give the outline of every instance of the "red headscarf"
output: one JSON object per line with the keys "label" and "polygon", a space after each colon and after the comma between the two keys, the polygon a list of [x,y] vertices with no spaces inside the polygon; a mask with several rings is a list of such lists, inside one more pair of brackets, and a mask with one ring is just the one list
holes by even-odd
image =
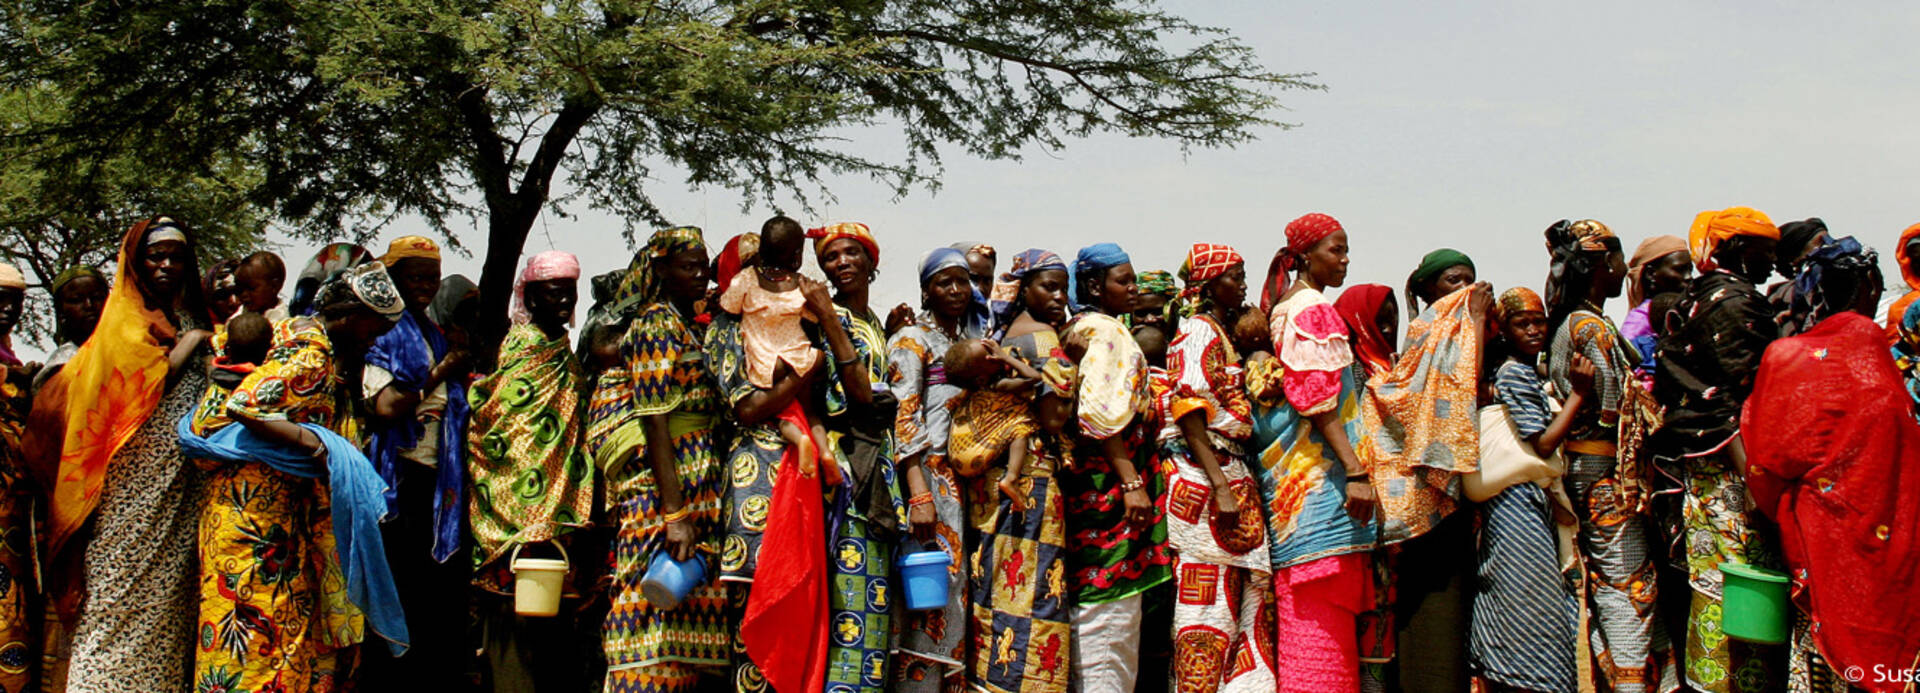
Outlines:
{"label": "red headscarf", "polygon": [[[1920,426],[1880,331],[1869,318],[1849,312],[1826,319],[1801,336],[1778,340],[1768,347],[1741,419],[1749,464],[1747,482],[1758,507],[1778,522],[1797,604],[1813,618],[1815,642],[1836,670],[1906,671],[1920,649],[1920,593],[1911,588],[1920,578],[1920,495],[1910,492],[1920,481]],[[1901,690],[1905,683],[1869,675],[1855,684],[1874,690]]]}
{"label": "red headscarf", "polygon": [[716,260],[716,273],[714,278],[719,292],[724,294],[734,278],[742,268],[753,265],[757,258],[759,243],[759,235],[754,233],[744,233],[729,239]]}
{"label": "red headscarf", "polygon": [[1377,326],[1377,319],[1381,311],[1395,300],[1392,287],[1376,284],[1361,284],[1343,290],[1334,303],[1335,310],[1347,324],[1353,337],[1353,349],[1367,376],[1390,369],[1393,365],[1395,348]]}
{"label": "red headscarf", "polygon": [[1290,222],[1286,228],[1287,246],[1277,253],[1270,265],[1267,280],[1262,292],[1261,305],[1264,310],[1270,313],[1274,304],[1278,303],[1292,272],[1301,256],[1319,242],[1337,231],[1344,230],[1339,221],[1328,215],[1320,213],[1309,213]]}
{"label": "red headscarf", "polygon": [[807,230],[806,236],[815,240],[814,247],[816,257],[829,243],[844,238],[850,238],[861,244],[866,250],[872,263],[877,267],[879,260],[879,249],[875,238],[867,225],[857,222],[841,222]]}
{"label": "red headscarf", "polygon": [[1207,282],[1224,274],[1233,266],[1244,262],[1242,256],[1230,246],[1215,244],[1195,243],[1191,247],[1180,269],[1180,277],[1186,285],[1180,296],[1183,300],[1191,300]]}

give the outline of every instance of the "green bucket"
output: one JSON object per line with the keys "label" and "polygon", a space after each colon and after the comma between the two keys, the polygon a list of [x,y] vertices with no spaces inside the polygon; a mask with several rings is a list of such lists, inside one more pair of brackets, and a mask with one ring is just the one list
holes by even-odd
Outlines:
{"label": "green bucket", "polygon": [[1788,597],[1789,577],[1781,573],[1745,564],[1726,562],[1719,567],[1723,577],[1722,629],[1727,636],[1749,642],[1777,645],[1787,643],[1791,622],[1791,615]]}

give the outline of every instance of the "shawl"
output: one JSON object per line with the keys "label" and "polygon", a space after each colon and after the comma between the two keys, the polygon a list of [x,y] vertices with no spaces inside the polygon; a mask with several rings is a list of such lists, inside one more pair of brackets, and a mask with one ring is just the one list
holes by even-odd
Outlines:
{"label": "shawl", "polygon": [[[465,383],[448,379],[446,408],[439,431],[436,472],[436,489],[433,507],[434,544],[431,557],[444,563],[461,543],[466,510],[465,497],[466,480],[464,435],[470,414]],[[434,366],[450,351],[442,330],[432,322],[423,322],[409,311],[366,352],[365,364],[387,370],[394,376],[392,386],[408,392],[422,392]],[[386,484],[385,499],[387,516],[398,514],[397,490],[402,451],[418,446],[425,431],[425,425],[413,416],[401,422],[372,431],[367,450],[373,465]]]}
{"label": "shawl", "polygon": [[[1748,485],[1759,508],[1778,522],[1796,603],[1812,619],[1815,644],[1836,670],[1907,671],[1920,648],[1920,593],[1910,587],[1920,580],[1920,535],[1911,531],[1920,524],[1920,496],[1910,492],[1920,480],[1920,431],[1891,360],[1885,356],[1883,337],[1869,318],[1844,311],[1799,336],[1780,340],[1766,349],[1757,379],[1742,416],[1748,453]],[[1868,676],[1858,684],[1874,690],[1898,690],[1906,685],[1895,677]]]}
{"label": "shawl", "polygon": [[1700,212],[1696,217],[1689,231],[1690,252],[1698,270],[1702,273],[1710,272],[1719,266],[1713,256],[1720,244],[1733,237],[1745,235],[1776,239],[1780,236],[1779,230],[1763,212],[1746,207],[1732,207],[1725,210]]}
{"label": "shawl", "polygon": [[829,621],[828,580],[825,527],[827,520],[822,500],[824,489],[819,475],[801,475],[797,449],[789,445],[783,454],[774,485],[759,560],[764,565],[781,567],[777,570],[760,571],[755,579],[739,629],[740,640],[751,660],[760,667],[772,691],[817,691],[823,688],[829,640],[826,627],[798,627],[794,624],[824,624]]}
{"label": "shawl", "polygon": [[470,390],[472,412],[467,434],[468,456],[473,492],[470,504],[471,529],[480,565],[489,564],[517,544],[543,542],[589,521],[593,485],[579,447],[581,428],[580,386],[582,372],[564,337],[550,338],[536,326],[521,323],[510,330],[500,350],[501,362],[497,370],[474,384]]}
{"label": "shawl", "polygon": [[376,260],[371,252],[355,244],[336,242],[323,247],[313,257],[298,276],[289,306],[290,314],[296,316],[308,315],[312,313],[319,289],[332,277],[345,270]]}
{"label": "shawl", "polygon": [[1476,470],[1479,452],[1477,403],[1484,321],[1473,319],[1470,308],[1472,289],[1461,289],[1437,301],[1421,319],[1410,323],[1406,348],[1392,369],[1369,378],[1360,405],[1364,434],[1353,446],[1379,494],[1384,523],[1381,536],[1387,544],[1407,540],[1432,529],[1455,508],[1460,488],[1459,476]]}
{"label": "shawl", "polygon": [[133,270],[149,221],[135,224],[123,239],[116,266],[116,278],[94,333],[57,374],[45,384],[37,397],[25,445],[29,460],[57,460],[57,464],[43,461],[38,466],[53,469],[49,515],[49,553],[55,555],[90,516],[100,500],[109,460],[125,445],[158,404],[166,390],[168,348],[159,339],[173,340],[177,330],[160,311],[147,309],[143,289]]}
{"label": "shawl", "polygon": [[228,425],[206,437],[194,434],[191,414],[178,420],[177,432],[182,453],[191,458],[238,463],[260,462],[278,471],[306,479],[327,478],[338,561],[346,579],[349,598],[366,613],[372,630],[386,640],[393,656],[398,657],[407,651],[410,636],[384,548],[380,523],[387,506],[382,494],[386,483],[354,444],[332,431],[316,424],[299,424],[319,438],[326,450],[325,461],[262,439],[241,425]]}
{"label": "shawl", "polygon": [[1394,361],[1394,347],[1376,325],[1380,311],[1395,300],[1392,288],[1378,284],[1364,284],[1351,287],[1341,292],[1334,305],[1336,311],[1347,325],[1353,338],[1353,350],[1367,377],[1391,369]]}
{"label": "shawl", "polygon": [[1893,301],[1884,320],[1886,337],[1891,341],[1896,338],[1899,325],[1909,305],[1915,304],[1915,299],[1920,297],[1920,273],[1916,273],[1913,266],[1916,259],[1909,254],[1909,245],[1920,239],[1920,224],[1914,224],[1903,231],[1896,246],[1895,255],[1902,277],[1911,290]]}
{"label": "shawl", "polygon": [[478,297],[478,288],[471,280],[463,275],[456,274],[447,276],[442,280],[440,288],[431,304],[426,309],[427,317],[437,325],[446,325],[454,319],[460,305],[464,302]]}
{"label": "shawl", "polygon": [[1682,320],[1659,337],[1654,392],[1665,409],[1664,422],[1657,435],[1665,448],[1689,454],[1700,454],[1718,450],[1739,431],[1740,410],[1750,391],[1765,348],[1780,335],[1768,302],[1751,283],[1726,271],[1715,270],[1693,278],[1675,310]]}
{"label": "shawl", "polygon": [[1628,305],[1639,306],[1649,297],[1644,294],[1642,280],[1645,269],[1654,261],[1675,253],[1688,252],[1687,240],[1671,235],[1660,235],[1643,240],[1637,247],[1629,261],[1627,279]]}

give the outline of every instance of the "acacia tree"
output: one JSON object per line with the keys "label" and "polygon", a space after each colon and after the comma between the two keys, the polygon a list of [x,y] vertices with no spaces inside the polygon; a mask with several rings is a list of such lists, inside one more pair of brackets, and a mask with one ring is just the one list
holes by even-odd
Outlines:
{"label": "acacia tree", "polygon": [[[486,223],[482,284],[487,334],[501,335],[512,278],[531,226],[550,204],[572,201],[623,216],[630,226],[666,221],[647,193],[657,165],[684,172],[688,184],[737,188],[751,204],[783,194],[821,195],[825,175],[864,174],[897,192],[937,184],[943,147],[986,158],[1016,158],[1028,146],[1061,147],[1064,139],[1103,131],[1172,139],[1191,146],[1228,146],[1250,139],[1269,119],[1278,89],[1317,88],[1308,75],[1271,72],[1234,36],[1159,10],[1150,0],[494,0],[335,0],[322,2],[211,0],[4,0],[9,13],[0,36],[0,77],[12,84],[58,83],[72,95],[58,122],[19,136],[58,140],[75,161],[130,156],[168,170],[199,173],[236,154],[262,174],[247,195],[283,222],[317,234],[354,228],[395,213],[419,214],[459,245],[456,222],[475,217]],[[897,135],[899,157],[855,154],[849,136]],[[571,200],[552,200],[553,183],[563,170]]]}

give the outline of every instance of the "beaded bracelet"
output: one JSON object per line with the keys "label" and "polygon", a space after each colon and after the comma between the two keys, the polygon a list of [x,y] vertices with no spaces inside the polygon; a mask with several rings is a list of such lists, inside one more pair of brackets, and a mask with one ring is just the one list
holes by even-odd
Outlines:
{"label": "beaded bracelet", "polygon": [[931,505],[934,501],[934,496],[932,492],[928,491],[915,495],[909,499],[908,503],[909,507],[918,507],[924,505]]}
{"label": "beaded bracelet", "polygon": [[1130,492],[1140,490],[1145,487],[1145,478],[1142,476],[1137,476],[1131,481],[1122,482],[1119,487],[1124,492]]}
{"label": "beaded bracelet", "polygon": [[677,523],[687,520],[690,516],[690,510],[684,506],[677,510],[667,512],[663,516],[663,522],[667,524]]}

